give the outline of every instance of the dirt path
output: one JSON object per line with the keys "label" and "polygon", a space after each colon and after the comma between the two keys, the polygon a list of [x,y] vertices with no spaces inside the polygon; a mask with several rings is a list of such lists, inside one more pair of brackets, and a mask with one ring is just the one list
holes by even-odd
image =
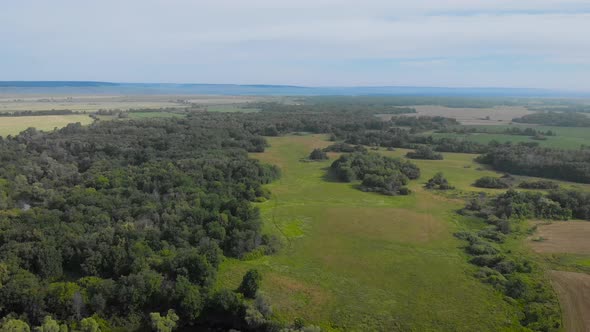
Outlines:
{"label": "dirt path", "polygon": [[560,271],[550,271],[550,274],[553,286],[558,295],[563,313],[563,319],[566,332],[586,332],[590,331],[590,275],[580,273]]}

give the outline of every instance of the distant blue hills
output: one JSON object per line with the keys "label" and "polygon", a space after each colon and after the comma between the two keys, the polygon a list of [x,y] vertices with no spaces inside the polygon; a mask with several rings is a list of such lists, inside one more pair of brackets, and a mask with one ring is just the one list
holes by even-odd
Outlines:
{"label": "distant blue hills", "polygon": [[340,87],[313,87],[282,85],[248,85],[226,84],[185,84],[163,83],[123,83],[84,81],[0,81],[0,94],[110,94],[133,95],[188,95],[193,94],[216,95],[247,95],[270,96],[358,96],[428,96],[485,97],[590,97],[590,92],[582,92],[559,90],[524,88],[464,88],[430,87],[382,86]]}

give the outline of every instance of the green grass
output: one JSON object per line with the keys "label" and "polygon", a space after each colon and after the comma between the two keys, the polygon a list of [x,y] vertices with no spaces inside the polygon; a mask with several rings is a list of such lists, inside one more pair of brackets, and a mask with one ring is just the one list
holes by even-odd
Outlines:
{"label": "green grass", "polygon": [[500,134],[476,133],[468,134],[440,133],[431,133],[435,137],[453,137],[465,139],[479,143],[486,144],[492,140],[496,140],[502,143],[508,141],[516,143],[521,142],[537,142],[542,146],[554,148],[577,149],[582,145],[590,145],[590,128],[579,128],[567,127],[545,126],[519,125],[505,125],[501,126],[466,126],[485,129],[489,131],[501,131],[507,128],[519,127],[524,128],[530,127],[538,130],[545,131],[552,130],[558,136],[552,136],[543,141],[534,140],[527,136],[523,136]]}
{"label": "green grass", "polygon": [[[467,188],[474,179],[493,172],[476,170],[471,160],[473,156],[456,154],[442,161],[419,161],[423,171],[422,178],[410,184],[414,192],[411,196],[393,197],[359,191],[352,184],[331,182],[325,178],[326,169],[332,161],[307,163],[299,162],[314,148],[328,145],[323,136],[290,136],[269,139],[271,146],[265,153],[252,155],[266,162],[280,165],[284,177],[267,187],[273,192],[273,199],[259,204],[264,222],[264,232],[280,235],[285,244],[278,254],[245,261],[228,259],[221,266],[218,281],[220,287],[236,288],[248,268],[258,268],[263,274],[262,291],[269,296],[277,319],[288,323],[298,317],[329,330],[372,331],[412,330],[417,331],[487,331],[514,330],[517,318],[515,309],[502,299],[502,295],[471,276],[474,270],[460,247],[462,243],[451,235],[459,229],[484,227],[480,221],[459,216],[454,211],[463,206],[463,201],[446,198],[422,189],[422,183],[438,170],[446,171],[452,184]],[[405,151],[382,152],[395,155]]]}
{"label": "green grass", "polygon": [[54,129],[63,127],[70,123],[79,122],[83,124],[90,124],[93,120],[87,115],[51,115],[49,116],[32,116],[10,117],[0,117],[0,136],[15,135],[28,128],[31,127],[37,128],[38,130],[49,131]]}

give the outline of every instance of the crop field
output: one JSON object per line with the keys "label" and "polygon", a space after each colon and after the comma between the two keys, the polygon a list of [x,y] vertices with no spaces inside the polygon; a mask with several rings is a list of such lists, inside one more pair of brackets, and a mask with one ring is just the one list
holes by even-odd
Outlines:
{"label": "crop field", "polygon": [[30,127],[34,127],[40,130],[47,131],[63,127],[70,123],[79,122],[83,124],[88,124],[93,121],[88,115],[52,115],[50,116],[32,116],[10,117],[0,117],[0,136],[15,135]]}
{"label": "crop field", "polygon": [[[419,163],[424,175],[409,185],[414,192],[411,196],[390,197],[356,190],[353,184],[333,182],[324,175],[331,162],[302,162],[312,149],[330,144],[320,135],[269,138],[271,147],[264,153],[251,156],[282,167],[283,177],[268,187],[274,195],[269,201],[259,204],[266,232],[282,237],[284,245],[278,254],[244,260],[227,259],[221,266],[218,286],[237,287],[244,272],[253,267],[263,273],[262,291],[269,296],[278,320],[289,322],[298,317],[329,330],[369,331],[374,330],[413,330],[496,331],[513,329],[517,320],[516,311],[496,291],[471,276],[473,269],[452,233],[460,229],[484,227],[479,221],[459,216],[454,211],[463,206],[463,201],[444,197],[422,189],[422,183],[438,170],[444,170],[453,184],[467,188],[474,179],[493,172],[477,170],[470,157],[451,154],[445,161]],[[394,151],[386,154],[400,154],[404,151]],[[330,154],[332,160],[338,155]]]}
{"label": "crop field", "polygon": [[590,235],[590,223],[585,221],[568,221],[566,222],[556,222],[549,224],[543,224],[536,222],[537,228],[533,235],[528,239],[530,247],[543,258],[548,269],[554,269],[549,274],[554,288],[559,298],[563,316],[565,331],[588,331],[590,327],[590,321],[587,314],[590,310],[590,245],[588,239]]}
{"label": "crop field", "polygon": [[583,254],[590,255],[590,229],[590,222],[582,221],[570,221],[566,222],[557,222],[538,226],[537,230],[531,239],[530,245],[535,252],[542,253],[560,253]]}
{"label": "crop field", "polygon": [[118,109],[123,110],[136,109],[183,108],[193,104],[201,106],[218,105],[225,105],[229,107],[233,104],[241,104],[273,98],[267,98],[243,96],[172,95],[136,95],[132,96],[120,95],[69,95],[65,94],[47,95],[22,95],[0,94],[0,112],[23,111],[34,111],[59,110],[65,109],[74,111],[91,112],[101,109]]}
{"label": "crop field", "polygon": [[546,138],[548,140],[532,140],[529,136],[524,136],[490,133],[474,133],[466,134],[444,133],[430,133],[435,137],[453,137],[485,144],[493,140],[501,142],[537,142],[542,146],[555,148],[578,149],[582,145],[590,145],[590,129],[588,128],[545,126],[541,126],[518,124],[520,125],[512,124],[514,125],[476,126],[467,126],[469,127],[482,128],[488,131],[501,131],[515,127],[524,128],[533,128],[537,130],[546,132],[550,130],[557,134]]}
{"label": "crop field", "polygon": [[509,124],[513,118],[520,117],[534,112],[529,110],[524,107],[510,107],[502,106],[487,108],[452,108],[435,105],[431,105],[427,106],[413,106],[417,112],[414,116],[442,116],[457,119],[461,124],[468,125],[490,125]]}
{"label": "crop field", "polygon": [[590,315],[587,314],[590,312],[590,275],[582,273],[559,271],[551,271],[550,274],[553,286],[559,298],[561,307],[563,312],[563,318],[565,330],[569,332],[584,332],[590,330]]}

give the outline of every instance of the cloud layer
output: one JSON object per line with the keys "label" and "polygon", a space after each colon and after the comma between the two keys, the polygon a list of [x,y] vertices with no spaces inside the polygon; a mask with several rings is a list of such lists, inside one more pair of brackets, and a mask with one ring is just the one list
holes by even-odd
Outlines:
{"label": "cloud layer", "polygon": [[590,90],[590,2],[575,0],[450,0],[378,1],[324,0],[276,1],[264,0],[242,1],[137,0],[88,2],[69,0],[22,0],[2,6],[0,13],[0,44],[3,50],[0,65],[0,80],[81,80],[290,84],[317,85],[401,85],[542,87]]}

